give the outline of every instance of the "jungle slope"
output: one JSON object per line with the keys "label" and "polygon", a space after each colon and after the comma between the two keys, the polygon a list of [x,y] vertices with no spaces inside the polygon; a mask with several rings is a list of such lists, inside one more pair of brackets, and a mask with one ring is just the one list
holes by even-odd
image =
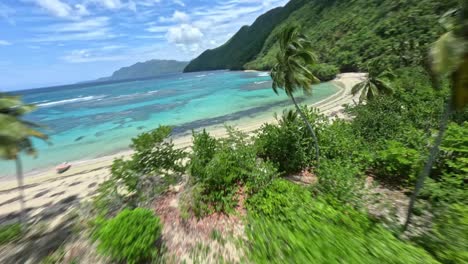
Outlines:
{"label": "jungle slope", "polygon": [[[292,0],[283,8],[278,8],[268,12],[255,21],[250,27],[243,27],[225,44],[218,48],[206,51],[187,65],[184,71],[196,71],[220,69],[250,69],[263,70],[271,68],[278,48],[276,35],[285,27],[291,25],[300,25],[306,34],[316,43],[315,50],[321,62],[337,65],[341,71],[367,71],[368,62],[376,61],[384,68],[398,68],[418,64],[427,53],[427,48],[429,44],[436,40],[443,30],[437,21],[442,14],[456,6],[457,0],[438,1],[434,0],[407,0],[403,1],[385,0],[362,0],[350,1],[342,0],[328,1],[318,0],[308,1]],[[259,35],[259,29],[264,30]]]}

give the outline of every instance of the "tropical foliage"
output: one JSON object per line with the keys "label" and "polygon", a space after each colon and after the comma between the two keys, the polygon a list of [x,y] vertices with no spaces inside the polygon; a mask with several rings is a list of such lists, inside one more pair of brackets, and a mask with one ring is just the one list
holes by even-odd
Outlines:
{"label": "tropical foliage", "polygon": [[393,93],[393,89],[390,84],[388,80],[389,78],[393,78],[393,74],[389,72],[385,72],[378,74],[374,73],[374,71],[368,71],[368,75],[365,80],[357,84],[352,88],[351,93],[354,95],[360,94],[359,101],[362,102],[365,100],[371,100],[380,95],[387,95]]}
{"label": "tropical foliage", "polygon": [[274,92],[278,95],[278,89],[283,89],[288,96],[292,99],[298,113],[307,127],[311,136],[313,137],[315,146],[315,156],[318,166],[319,160],[319,149],[317,136],[309,121],[300,108],[294,96],[294,92],[300,90],[307,94],[312,94],[312,84],[320,82],[313,74],[309,66],[315,63],[315,56],[312,52],[312,42],[303,35],[298,27],[287,27],[280,35],[280,49],[276,57],[276,63],[271,72],[271,76],[273,81],[272,86]]}
{"label": "tropical foliage", "polygon": [[178,181],[185,170],[183,160],[186,156],[185,152],[180,149],[176,149],[169,136],[172,130],[169,126],[162,126],[152,131],[141,134],[132,140],[132,146],[134,153],[130,159],[116,158],[111,167],[111,177],[99,186],[99,193],[94,199],[96,207],[101,214],[114,214],[125,208],[133,208],[143,206],[152,202],[152,199],[160,194],[170,185]]}
{"label": "tropical foliage", "polygon": [[248,194],[254,193],[261,189],[277,175],[277,169],[269,162],[257,159],[257,154],[255,146],[246,135],[238,131],[228,128],[228,137],[223,139],[216,139],[211,136],[205,131],[193,134],[194,141],[193,150],[189,166],[191,174],[190,181],[192,191],[189,198],[189,208],[198,217],[214,212],[232,212],[238,203],[238,194],[241,189]]}
{"label": "tropical foliage", "polygon": [[22,150],[29,154],[35,154],[35,150],[32,143],[31,138],[34,137],[42,139],[47,139],[47,136],[41,132],[37,130],[39,126],[31,122],[22,119],[23,116],[35,109],[35,106],[28,104],[24,104],[19,96],[11,96],[3,94],[0,97],[0,157],[8,159],[15,159]]}
{"label": "tropical foliage", "polygon": [[249,239],[248,248],[248,258],[255,263],[306,263],[312,260],[316,263],[340,263],[344,261],[350,263],[372,263],[383,261],[390,263],[438,263],[430,255],[423,250],[399,240],[383,227],[369,220],[365,215],[348,206],[338,206],[334,208],[326,202],[312,198],[311,194],[305,188],[284,180],[276,180],[261,192],[250,199],[251,204],[250,208],[251,220],[247,233]]}
{"label": "tropical foliage", "polygon": [[23,223],[25,220],[24,212],[25,206],[23,188],[23,178],[22,165],[20,157],[20,152],[25,152],[30,155],[35,155],[36,151],[33,145],[32,140],[33,137],[46,140],[48,136],[37,130],[39,126],[37,124],[24,120],[23,116],[35,109],[35,105],[25,104],[23,103],[20,97],[0,94],[0,158],[11,160],[15,160],[16,164],[18,185],[19,189],[19,198],[21,207],[20,218]]}
{"label": "tropical foliage", "polygon": [[261,70],[270,69],[274,66],[279,46],[278,34],[285,28],[295,24],[301,25],[305,31],[305,35],[314,42],[314,50],[321,62],[335,65],[342,71],[366,71],[368,63],[374,61],[379,62],[381,70],[388,68],[395,69],[403,67],[420,65],[426,56],[429,45],[436,40],[443,31],[437,20],[446,12],[457,6],[458,0],[439,1],[429,0],[419,0],[397,1],[392,0],[374,1],[365,0],[347,1],[343,0],[327,1],[315,1],[291,0],[282,8],[278,8],[266,13],[260,17],[249,27],[243,27],[228,41],[223,45],[215,49],[206,51],[187,66],[186,71],[195,71],[219,69],[254,69]]}
{"label": "tropical foliage", "polygon": [[126,261],[124,262],[131,264],[146,262],[153,260],[159,255],[155,245],[161,234],[162,228],[159,218],[154,215],[150,210],[138,208],[133,210],[125,209],[113,218],[106,220],[100,220],[93,236],[99,241],[98,250],[118,262]]}

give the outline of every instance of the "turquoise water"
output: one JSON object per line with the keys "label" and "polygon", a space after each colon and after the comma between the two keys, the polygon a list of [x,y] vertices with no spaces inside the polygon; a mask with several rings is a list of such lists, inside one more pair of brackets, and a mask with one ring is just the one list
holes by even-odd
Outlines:
{"label": "turquoise water", "polygon": [[[266,73],[217,71],[211,72],[179,74],[161,77],[156,79],[105,84],[78,85],[30,90],[20,92],[26,102],[38,104],[38,110],[26,117],[49,128],[45,131],[50,137],[51,146],[39,141],[34,141],[40,155],[36,158],[24,157],[25,171],[29,171],[49,167],[65,161],[88,159],[117,152],[128,148],[131,138],[141,133],[155,128],[159,125],[171,125],[175,127],[174,133],[179,134],[190,130],[234,120],[247,116],[253,116],[270,111],[273,115],[273,109],[290,105],[288,98],[283,94],[278,96],[272,92],[270,78]],[[336,92],[337,88],[331,84],[326,83],[315,86],[312,98],[301,98],[309,103],[321,100]],[[14,163],[0,162],[1,177],[14,174]]]}

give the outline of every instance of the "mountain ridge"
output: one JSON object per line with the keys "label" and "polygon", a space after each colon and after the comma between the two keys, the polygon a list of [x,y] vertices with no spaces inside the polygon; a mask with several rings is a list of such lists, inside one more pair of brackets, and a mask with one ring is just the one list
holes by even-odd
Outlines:
{"label": "mountain ridge", "polygon": [[112,76],[100,78],[96,81],[116,81],[134,79],[141,79],[155,77],[166,74],[177,73],[182,73],[188,62],[183,61],[171,60],[163,60],[154,59],[142,62],[138,62],[134,64],[129,66],[123,67],[113,72]]}
{"label": "mountain ridge", "polygon": [[[350,71],[367,71],[369,63],[374,62],[379,63],[381,68],[396,68],[421,64],[429,46],[443,31],[438,22],[439,18],[447,11],[458,5],[456,0],[439,1],[435,0],[407,0],[403,1],[385,0],[356,0],[352,1],[340,0],[314,0],[308,1],[292,0],[283,7],[271,10],[260,16],[252,25],[242,27],[233,37],[220,47],[203,52],[200,56],[191,61],[183,71],[187,72],[220,69],[241,70],[245,69],[260,70],[267,70],[272,67],[278,50],[277,35],[284,28],[291,25],[298,25],[315,44],[315,51],[320,62],[335,65],[343,72]],[[245,30],[255,31],[260,28],[270,29],[268,34],[262,35],[252,34],[245,36]],[[261,43],[261,49],[256,46],[251,48],[246,43]],[[269,26],[266,22],[265,15],[271,21],[275,21]]]}

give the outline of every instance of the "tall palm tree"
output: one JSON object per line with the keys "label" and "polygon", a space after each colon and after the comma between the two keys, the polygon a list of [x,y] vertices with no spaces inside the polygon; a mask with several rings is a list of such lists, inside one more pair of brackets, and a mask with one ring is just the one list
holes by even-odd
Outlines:
{"label": "tall palm tree", "polygon": [[371,100],[376,97],[380,95],[385,95],[393,93],[393,88],[389,82],[393,78],[393,74],[389,71],[385,71],[381,73],[375,73],[375,71],[370,70],[365,80],[357,84],[352,88],[351,92],[353,96],[360,93],[359,102],[361,103],[365,100]]}
{"label": "tall palm tree", "polygon": [[275,93],[278,94],[278,89],[283,89],[287,95],[293,102],[297,111],[306,125],[314,140],[317,166],[319,163],[319,150],[317,137],[313,128],[307,118],[298,105],[293,93],[301,89],[306,94],[311,94],[312,90],[312,84],[319,82],[318,78],[314,76],[310,69],[311,65],[317,61],[312,51],[312,43],[301,33],[297,27],[293,26],[287,28],[281,32],[279,41],[280,49],[276,57],[276,63],[271,72],[271,76],[273,81],[272,88]]}
{"label": "tall palm tree", "polygon": [[24,120],[20,117],[34,110],[36,106],[24,104],[18,96],[9,96],[4,94],[0,94],[0,158],[10,160],[15,160],[16,164],[17,177],[19,192],[20,210],[20,219],[21,223],[25,224],[25,208],[23,182],[23,174],[22,165],[20,157],[20,153],[23,151],[30,155],[35,155],[36,153],[35,149],[32,144],[31,137],[34,137],[46,140],[48,136],[36,130],[39,125]]}
{"label": "tall palm tree", "polygon": [[405,223],[403,228],[404,232],[409,226],[415,202],[418,195],[424,184],[424,180],[429,174],[438,155],[440,146],[447,126],[450,115],[453,109],[461,110],[468,105],[468,1],[461,0],[459,9],[450,11],[445,14],[440,21],[447,31],[433,44],[430,53],[432,72],[434,79],[439,79],[449,77],[451,84],[451,97],[446,104],[446,108],[440,121],[439,132],[430,151],[429,156],[423,169],[419,175],[417,181],[415,188],[410,200]]}

